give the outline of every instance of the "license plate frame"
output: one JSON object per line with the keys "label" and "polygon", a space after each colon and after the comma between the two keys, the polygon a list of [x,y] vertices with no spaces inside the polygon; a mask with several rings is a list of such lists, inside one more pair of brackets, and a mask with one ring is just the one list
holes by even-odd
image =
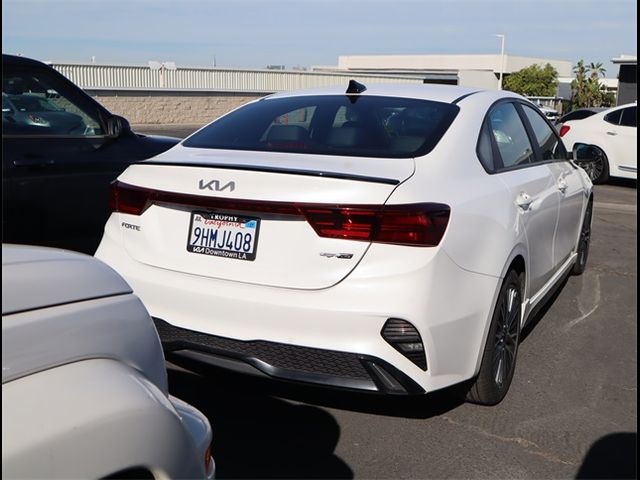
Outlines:
{"label": "license plate frame", "polygon": [[257,217],[233,214],[222,212],[191,211],[186,248],[188,252],[203,255],[247,261],[254,261],[256,257],[261,219]]}

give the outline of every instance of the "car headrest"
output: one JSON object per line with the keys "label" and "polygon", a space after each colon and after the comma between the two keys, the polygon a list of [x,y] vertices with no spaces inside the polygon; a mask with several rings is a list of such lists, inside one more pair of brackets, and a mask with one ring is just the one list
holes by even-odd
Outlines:
{"label": "car headrest", "polygon": [[266,139],[268,143],[297,142],[303,142],[309,139],[308,131],[304,127],[297,125],[273,125],[268,132]]}
{"label": "car headrest", "polygon": [[367,129],[354,127],[341,127],[339,128],[335,128],[330,131],[327,140],[327,144],[336,147],[367,147],[372,145],[372,138]]}

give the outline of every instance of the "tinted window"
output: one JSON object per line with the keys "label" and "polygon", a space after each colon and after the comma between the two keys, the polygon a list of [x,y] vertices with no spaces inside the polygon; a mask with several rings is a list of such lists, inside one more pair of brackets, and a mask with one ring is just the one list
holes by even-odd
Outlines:
{"label": "tinted window", "polygon": [[97,117],[98,112],[84,110],[76,99],[77,92],[71,91],[67,85],[50,72],[43,70],[29,71],[20,69],[12,72],[6,69],[3,73],[3,86],[2,90],[3,106],[3,134],[15,135],[60,136],[84,136],[103,135],[104,132]]}
{"label": "tinted window", "polygon": [[586,110],[576,110],[578,111],[571,112],[563,116],[560,120],[560,122],[564,122],[566,121],[583,119],[593,115],[597,112],[594,111]]}
{"label": "tinted window", "polygon": [[317,154],[387,157],[410,157],[423,155],[432,149],[444,134],[459,110],[457,106],[445,103],[403,98],[366,96],[326,95],[266,99],[249,104],[221,118],[185,141],[185,147],[223,149],[291,152]]}
{"label": "tinted window", "polygon": [[610,123],[617,125],[620,123],[620,119],[622,114],[622,109],[620,109],[612,112],[606,115],[605,114],[604,120]]}
{"label": "tinted window", "polygon": [[541,160],[562,159],[566,159],[566,152],[562,144],[552,128],[547,123],[534,109],[524,104],[522,108],[533,130],[541,152]]}
{"label": "tinted window", "polygon": [[622,114],[620,122],[620,125],[624,126],[633,127],[637,127],[637,106],[632,106],[634,107],[629,107],[622,110]]}
{"label": "tinted window", "polygon": [[494,171],[495,167],[493,156],[493,153],[490,135],[491,133],[487,124],[485,123],[483,126],[479,139],[477,149],[477,153],[480,160],[485,169],[490,172]]}
{"label": "tinted window", "polygon": [[489,120],[490,127],[498,148],[504,169],[505,168],[531,163],[534,159],[534,154],[525,129],[513,103],[501,103],[490,112]]}

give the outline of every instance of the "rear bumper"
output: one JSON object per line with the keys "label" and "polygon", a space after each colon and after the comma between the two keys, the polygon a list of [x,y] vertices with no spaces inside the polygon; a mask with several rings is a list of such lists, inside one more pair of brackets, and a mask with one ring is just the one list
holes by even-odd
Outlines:
{"label": "rear bumper", "polygon": [[[430,392],[470,379],[477,373],[492,311],[500,284],[499,278],[466,271],[457,266],[442,249],[373,244],[357,267],[341,282],[329,288],[314,290],[271,287],[188,274],[147,265],[132,259],[122,245],[117,222],[112,217],[105,227],[105,235],[95,255],[123,275],[153,317],[164,322],[156,322],[166,351],[234,369],[288,380],[383,393],[411,393]],[[424,346],[427,369],[420,368],[382,337],[381,330],[390,318],[405,320],[418,330]],[[393,388],[383,383],[386,375],[397,384]]]}
{"label": "rear bumper", "polygon": [[251,374],[263,374],[267,376],[290,381],[389,394],[417,394],[424,393],[424,389],[404,374],[384,360],[367,355],[327,350],[263,341],[243,341],[195,332],[173,326],[163,320],[154,318],[165,352],[223,368]]}

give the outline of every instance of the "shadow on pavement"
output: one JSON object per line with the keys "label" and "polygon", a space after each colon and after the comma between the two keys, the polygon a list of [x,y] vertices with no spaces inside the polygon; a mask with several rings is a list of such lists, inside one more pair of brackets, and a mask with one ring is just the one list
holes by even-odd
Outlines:
{"label": "shadow on pavement", "polygon": [[334,453],[340,436],[340,428],[335,418],[322,407],[403,418],[428,418],[448,412],[463,403],[449,391],[438,392],[424,396],[386,396],[307,386],[234,373],[205,365],[181,361],[177,367],[174,358],[168,368],[170,393],[188,402],[204,413],[210,421],[213,431],[213,456],[217,463],[217,478],[323,478],[332,479],[353,478],[353,470]]}
{"label": "shadow on pavement", "polygon": [[576,476],[577,479],[628,479],[637,478],[637,432],[631,433],[615,433],[604,436],[595,442],[588,451]]}
{"label": "shadow on pavement", "polygon": [[169,368],[169,381],[171,393],[192,404],[206,415],[212,426],[213,434],[212,453],[216,463],[216,478],[310,478],[353,479],[353,472],[349,466],[333,453],[340,435],[340,429],[334,417],[324,410],[313,406],[297,405],[268,395],[260,389],[241,382],[232,383],[217,375],[202,376],[189,372]]}
{"label": "shadow on pavement", "polygon": [[629,188],[633,188],[637,189],[637,180],[631,179],[615,178],[611,178],[608,182],[608,184],[616,186],[620,186]]}
{"label": "shadow on pavement", "polygon": [[559,296],[566,285],[571,275],[567,274],[561,281],[556,284],[553,288],[542,300],[535,308],[530,315],[528,320],[521,333],[520,338],[520,342],[525,341],[528,336],[536,326],[544,317]]}

